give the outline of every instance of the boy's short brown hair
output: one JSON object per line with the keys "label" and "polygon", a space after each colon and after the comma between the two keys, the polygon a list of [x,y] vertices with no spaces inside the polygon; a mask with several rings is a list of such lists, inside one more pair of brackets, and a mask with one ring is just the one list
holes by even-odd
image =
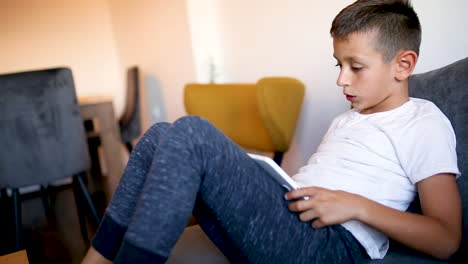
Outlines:
{"label": "boy's short brown hair", "polygon": [[370,32],[375,30],[377,34],[375,44],[375,48],[382,53],[386,62],[391,61],[400,50],[411,50],[419,54],[419,49],[421,41],[421,28],[419,19],[412,6],[409,0],[359,0],[345,8],[333,20],[330,32],[333,38],[338,39],[346,39],[350,34],[358,32]]}

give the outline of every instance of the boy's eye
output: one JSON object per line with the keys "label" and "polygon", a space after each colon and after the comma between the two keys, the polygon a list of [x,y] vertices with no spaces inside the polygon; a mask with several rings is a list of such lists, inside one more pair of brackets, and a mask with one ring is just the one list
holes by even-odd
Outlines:
{"label": "boy's eye", "polygon": [[362,69],[364,67],[358,67],[354,66],[350,68],[354,71],[358,71]]}
{"label": "boy's eye", "polygon": [[342,65],[339,63],[338,63],[334,66],[336,67],[340,67],[341,69]]}

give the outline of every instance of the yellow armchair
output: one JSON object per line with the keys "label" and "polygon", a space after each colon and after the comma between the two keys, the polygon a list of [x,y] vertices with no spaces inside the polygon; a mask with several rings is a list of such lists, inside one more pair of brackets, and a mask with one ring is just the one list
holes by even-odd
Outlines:
{"label": "yellow armchair", "polygon": [[191,115],[202,116],[211,122],[236,143],[245,148],[259,151],[274,152],[274,160],[280,165],[284,153],[288,150],[295,131],[296,125],[301,109],[305,89],[303,83],[296,79],[287,77],[269,77],[261,79],[254,84],[186,84],[184,92],[184,100],[186,112]]}

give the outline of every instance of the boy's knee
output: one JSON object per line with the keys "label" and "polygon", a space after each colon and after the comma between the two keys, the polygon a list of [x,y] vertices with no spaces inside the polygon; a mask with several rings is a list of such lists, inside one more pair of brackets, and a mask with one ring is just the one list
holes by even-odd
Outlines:
{"label": "boy's knee", "polygon": [[158,123],[154,123],[145,133],[146,134],[154,135],[155,133],[158,134],[166,130],[170,127],[171,124],[167,122],[156,122]]}
{"label": "boy's knee", "polygon": [[165,134],[166,130],[167,131],[171,124],[166,122],[159,122],[154,124],[149,128],[147,129],[143,135],[139,140],[137,144],[138,145],[145,144],[140,142],[148,141],[153,142],[158,141],[161,135]]}
{"label": "boy's knee", "polygon": [[209,121],[202,117],[190,115],[189,116],[185,116],[180,118],[174,122],[174,125],[182,126],[195,127],[199,127],[212,126],[212,125]]}
{"label": "boy's knee", "polygon": [[219,132],[214,126],[214,125],[204,118],[197,116],[185,116],[178,119],[178,120],[174,122],[174,126],[182,129],[189,134],[193,134],[201,132],[201,133],[206,135],[207,132],[215,132],[215,131]]}

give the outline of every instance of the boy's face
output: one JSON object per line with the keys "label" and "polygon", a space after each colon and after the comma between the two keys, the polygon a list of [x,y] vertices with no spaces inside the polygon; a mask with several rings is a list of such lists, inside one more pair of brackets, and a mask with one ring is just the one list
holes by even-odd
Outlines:
{"label": "boy's face", "polygon": [[346,40],[336,39],[333,40],[334,52],[334,56],[337,60],[337,65],[340,66],[340,73],[336,83],[343,88],[343,93],[355,109],[362,114],[368,114],[391,110],[401,105],[402,101],[401,94],[398,89],[394,74],[395,69],[393,60],[387,63],[384,62],[383,54],[378,51],[374,48],[373,39],[376,33],[351,33]]}

